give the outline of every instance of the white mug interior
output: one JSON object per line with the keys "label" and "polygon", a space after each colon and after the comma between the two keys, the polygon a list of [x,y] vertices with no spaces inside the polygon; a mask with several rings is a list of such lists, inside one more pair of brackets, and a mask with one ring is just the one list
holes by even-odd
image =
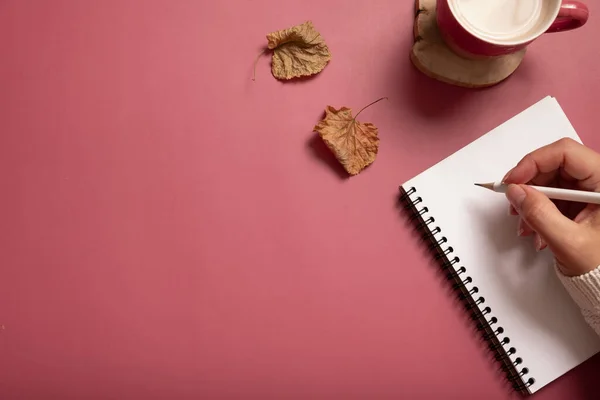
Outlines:
{"label": "white mug interior", "polygon": [[498,45],[511,46],[527,43],[534,40],[548,30],[557,17],[562,3],[562,0],[448,0],[449,8],[459,23],[472,35],[486,42]]}

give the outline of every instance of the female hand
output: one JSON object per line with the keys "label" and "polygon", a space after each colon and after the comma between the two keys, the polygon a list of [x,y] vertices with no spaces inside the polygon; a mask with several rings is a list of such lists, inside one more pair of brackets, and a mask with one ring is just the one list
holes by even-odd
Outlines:
{"label": "female hand", "polygon": [[540,192],[523,184],[557,187],[600,192],[600,155],[592,150],[573,140],[565,138],[537,150],[525,156],[502,180],[509,185],[506,195],[511,205],[511,214],[520,216],[519,235],[524,236],[534,235],[534,243],[537,251],[547,247],[553,252],[562,273],[567,276],[578,276],[591,271],[600,265],[600,205],[551,200]]}

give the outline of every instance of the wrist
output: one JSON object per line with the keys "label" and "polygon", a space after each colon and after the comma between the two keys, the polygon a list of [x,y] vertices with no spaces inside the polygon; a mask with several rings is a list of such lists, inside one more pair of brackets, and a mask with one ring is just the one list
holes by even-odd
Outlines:
{"label": "wrist", "polygon": [[557,261],[555,263],[555,268],[558,278],[574,300],[581,309],[598,309],[600,306],[600,266],[586,272],[576,275],[570,276],[564,273],[565,268]]}
{"label": "wrist", "polygon": [[600,255],[591,255],[584,251],[579,254],[584,256],[578,258],[585,260],[584,262],[578,259],[574,259],[565,260],[555,254],[555,265],[564,276],[571,278],[582,276],[596,270],[600,265]]}

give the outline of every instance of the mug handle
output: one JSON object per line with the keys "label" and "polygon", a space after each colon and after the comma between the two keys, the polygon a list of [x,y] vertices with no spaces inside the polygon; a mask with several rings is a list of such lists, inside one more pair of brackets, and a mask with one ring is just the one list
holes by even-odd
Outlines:
{"label": "mug handle", "polygon": [[584,25],[587,21],[589,17],[589,10],[587,6],[580,1],[574,0],[563,0],[557,18],[547,31],[548,32],[560,32],[578,28]]}

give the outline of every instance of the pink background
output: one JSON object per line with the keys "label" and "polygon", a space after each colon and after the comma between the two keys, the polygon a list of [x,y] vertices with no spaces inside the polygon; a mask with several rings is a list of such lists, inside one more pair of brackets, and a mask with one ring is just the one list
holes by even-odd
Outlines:
{"label": "pink background", "polygon": [[[0,399],[379,399],[453,397],[504,399],[514,398],[467,319],[395,207],[397,186],[547,95],[555,95],[584,141],[599,151],[600,27],[600,1],[589,1],[592,17],[582,30],[545,36],[533,44],[522,66],[507,82],[485,91],[470,91],[437,83],[416,72],[407,59],[412,40],[413,2],[384,0],[223,1],[175,0],[31,1],[0,1],[0,222]],[[358,108],[384,95],[390,98],[361,114],[380,128],[381,148],[376,162],[359,176],[347,179],[312,130],[327,105]],[[266,43],[265,34],[312,19],[334,55],[330,65],[316,78],[282,84],[271,76],[269,56],[259,59],[256,83],[251,80],[253,60]],[[596,357],[535,395],[537,399],[596,398],[599,361]]]}

